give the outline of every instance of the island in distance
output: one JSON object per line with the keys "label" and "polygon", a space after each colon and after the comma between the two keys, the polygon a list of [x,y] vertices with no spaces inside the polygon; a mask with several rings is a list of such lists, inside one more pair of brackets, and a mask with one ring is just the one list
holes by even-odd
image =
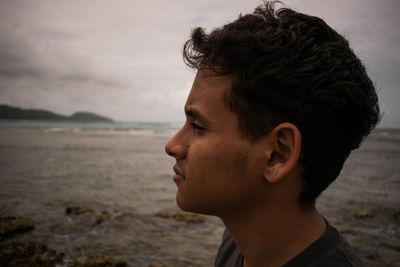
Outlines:
{"label": "island in distance", "polygon": [[102,116],[89,112],[77,112],[69,116],[60,115],[50,111],[37,109],[23,109],[6,105],[0,105],[0,120],[29,120],[52,121],[61,121],[84,122],[113,122],[113,120],[109,118]]}

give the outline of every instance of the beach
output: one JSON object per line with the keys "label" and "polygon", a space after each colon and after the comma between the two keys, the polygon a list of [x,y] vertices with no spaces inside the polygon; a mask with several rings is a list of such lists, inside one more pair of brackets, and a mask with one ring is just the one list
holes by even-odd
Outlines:
{"label": "beach", "polygon": [[[172,180],[174,160],[165,154],[164,145],[177,129],[177,124],[122,124],[117,127],[107,124],[95,126],[43,123],[39,126],[31,123],[1,123],[0,128],[0,217],[11,216],[29,218],[35,222],[34,229],[25,233],[16,235],[2,242],[12,241],[45,243],[48,247],[64,254],[63,259],[59,266],[69,266],[86,255],[97,253],[124,261],[130,266],[150,266],[155,263],[171,266],[212,266],[225,227],[219,218],[208,216],[199,221],[181,220],[175,201],[176,186]],[[360,149],[352,153],[337,181],[317,200],[318,208],[328,221],[339,229],[354,248],[370,266],[400,266],[400,130],[376,130],[363,144]],[[81,214],[67,213],[74,207],[86,207],[86,211]]]}

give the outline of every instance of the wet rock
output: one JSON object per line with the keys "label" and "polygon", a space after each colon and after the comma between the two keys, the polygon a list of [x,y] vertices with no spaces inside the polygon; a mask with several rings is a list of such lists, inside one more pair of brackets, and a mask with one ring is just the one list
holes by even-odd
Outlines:
{"label": "wet rock", "polygon": [[94,209],[86,206],[79,205],[75,206],[66,207],[65,212],[66,214],[72,216],[73,220],[73,224],[71,225],[68,224],[63,226],[61,230],[76,230],[80,231],[93,226],[101,223],[112,218],[111,214],[107,211],[102,211],[101,213],[97,213]]}
{"label": "wet rock", "polygon": [[17,217],[0,217],[0,241],[5,239],[10,238],[18,234],[21,234],[33,230],[35,226],[34,221],[30,219]]}
{"label": "wet rock", "polygon": [[94,253],[96,254],[92,254],[85,256],[83,262],[79,261],[75,261],[73,267],[123,267],[128,266],[126,261],[117,259],[109,258],[108,258],[103,255],[99,253]]}
{"label": "wet rock", "polygon": [[351,229],[338,229],[338,231],[342,234],[358,235],[357,234],[357,232]]}
{"label": "wet rock", "polygon": [[151,264],[147,267],[175,267],[171,265],[161,264]]}
{"label": "wet rock", "polygon": [[91,208],[86,206],[80,205],[75,206],[68,207],[65,209],[65,213],[68,215],[81,215],[87,213],[94,213],[94,210]]}
{"label": "wet rock", "polygon": [[56,229],[63,232],[67,232],[67,233],[72,231],[73,232],[82,232],[88,228],[89,227],[88,225],[76,224],[63,224],[53,227]]}
{"label": "wet rock", "polygon": [[176,213],[174,216],[174,218],[178,221],[182,221],[190,223],[202,223],[205,221],[205,217],[201,215],[197,214],[189,213]]}
{"label": "wet rock", "polygon": [[39,244],[31,242],[29,243],[9,242],[0,243],[0,266],[29,266],[33,267],[42,266],[55,266],[56,263],[61,263],[63,258],[64,254],[56,252],[57,251],[49,249],[43,244]]}
{"label": "wet rock", "polygon": [[117,218],[113,219],[112,223],[117,226],[127,226],[129,223],[127,219],[123,218]]}
{"label": "wet rock", "polygon": [[376,214],[370,211],[364,210],[360,210],[362,211],[355,211],[351,212],[351,215],[356,218],[361,219],[368,219],[372,218],[376,216]]}
{"label": "wet rock", "polygon": [[106,220],[110,220],[111,218],[111,214],[109,212],[105,211],[103,211],[103,212],[95,217],[96,223],[99,224]]}
{"label": "wet rock", "polygon": [[172,212],[165,210],[163,211],[161,211],[157,213],[156,212],[156,216],[164,218],[172,218],[173,214]]}
{"label": "wet rock", "polygon": [[181,211],[173,212],[168,211],[164,210],[166,211],[160,211],[155,215],[164,218],[174,218],[175,220],[190,223],[202,223],[205,221],[205,217],[201,215],[192,213],[180,212]]}
{"label": "wet rock", "polygon": [[399,218],[400,218],[400,210],[395,210],[397,211],[393,211],[392,213],[394,217]]}

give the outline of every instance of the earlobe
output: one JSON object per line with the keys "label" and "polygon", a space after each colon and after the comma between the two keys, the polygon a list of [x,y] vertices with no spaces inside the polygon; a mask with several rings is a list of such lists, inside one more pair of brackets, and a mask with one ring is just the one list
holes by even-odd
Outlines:
{"label": "earlobe", "polygon": [[266,165],[264,171],[264,177],[268,182],[273,183],[279,182],[290,174],[296,167],[300,156],[301,148],[301,133],[295,125],[291,123],[281,123],[272,130],[268,136],[269,145],[268,149],[265,153],[266,159]]}

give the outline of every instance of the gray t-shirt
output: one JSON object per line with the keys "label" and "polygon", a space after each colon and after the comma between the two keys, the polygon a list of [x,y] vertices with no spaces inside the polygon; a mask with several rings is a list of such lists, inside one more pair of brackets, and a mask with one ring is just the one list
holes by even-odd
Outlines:
{"label": "gray t-shirt", "polygon": [[[334,267],[346,266],[359,267],[364,267],[366,266],[350,246],[334,227],[327,224],[327,228],[324,234],[316,241],[294,258],[284,265],[285,267],[304,266],[311,267],[315,266]],[[222,243],[219,249],[215,262],[215,267],[243,267],[243,256],[234,241],[228,230],[225,230],[223,236]]]}

